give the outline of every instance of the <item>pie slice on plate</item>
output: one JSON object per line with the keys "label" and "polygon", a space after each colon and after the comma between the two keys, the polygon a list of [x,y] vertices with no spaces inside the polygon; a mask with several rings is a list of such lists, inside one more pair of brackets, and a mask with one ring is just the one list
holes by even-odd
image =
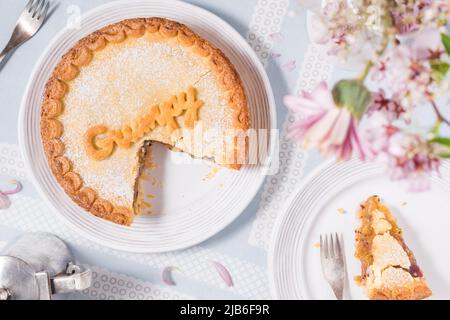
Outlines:
{"label": "pie slice on plate", "polygon": [[246,163],[248,146],[245,134],[250,125],[246,96],[241,80],[233,65],[223,53],[183,24],[160,18],[140,18],[127,20],[110,25],[83,38],[62,58],[47,83],[41,110],[41,133],[45,152],[53,174],[69,196],[79,205],[98,217],[123,225],[131,224],[135,215],[139,214],[141,191],[137,181],[146,157],[150,154],[150,142],[159,142],[198,158],[206,158],[229,168],[239,170],[242,164]]}
{"label": "pie slice on plate", "polygon": [[424,299],[432,294],[421,270],[418,265],[413,253],[406,245],[402,235],[402,231],[391,213],[381,202],[379,197],[373,196],[361,205],[361,209],[359,213],[360,225],[356,232],[356,250],[355,257],[361,261],[361,276],[357,278],[357,282],[364,288],[369,299],[408,300]]}

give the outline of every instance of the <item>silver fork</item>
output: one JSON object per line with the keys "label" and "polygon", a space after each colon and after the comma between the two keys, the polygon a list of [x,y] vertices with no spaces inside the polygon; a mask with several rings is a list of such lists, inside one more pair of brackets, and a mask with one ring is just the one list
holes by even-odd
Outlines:
{"label": "silver fork", "polygon": [[346,281],[346,269],[345,264],[343,243],[341,235],[336,234],[330,234],[320,235],[320,250],[322,270],[325,278],[331,287],[335,295],[338,300],[343,300],[344,289]]}
{"label": "silver fork", "polygon": [[49,0],[29,0],[24,10],[19,18],[17,22],[14,30],[10,39],[8,43],[4,49],[0,54],[0,66],[2,65],[2,61],[16,48],[28,40],[35,35],[42,25],[48,12],[49,6]]}

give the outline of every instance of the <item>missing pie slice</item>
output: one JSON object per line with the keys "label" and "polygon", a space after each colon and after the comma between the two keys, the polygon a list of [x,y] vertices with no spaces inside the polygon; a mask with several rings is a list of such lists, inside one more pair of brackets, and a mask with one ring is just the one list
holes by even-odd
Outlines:
{"label": "missing pie slice", "polygon": [[363,203],[359,212],[360,225],[356,232],[356,248],[355,257],[361,261],[361,276],[355,280],[364,288],[369,299],[396,300],[417,300],[429,297],[432,293],[428,286],[423,274],[417,263],[413,253],[406,245],[402,235],[402,231],[398,226],[395,219],[388,209],[382,204],[379,197],[373,196]]}

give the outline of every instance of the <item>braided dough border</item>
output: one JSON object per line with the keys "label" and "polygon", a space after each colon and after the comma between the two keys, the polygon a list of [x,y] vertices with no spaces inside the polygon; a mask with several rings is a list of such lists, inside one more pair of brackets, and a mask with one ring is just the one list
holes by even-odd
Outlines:
{"label": "braided dough border", "polygon": [[[120,43],[128,37],[143,37],[147,32],[158,38],[176,41],[184,47],[189,47],[196,54],[208,60],[211,69],[217,76],[220,86],[228,92],[229,106],[233,115],[233,125],[235,129],[247,130],[250,126],[249,114],[245,92],[240,78],[235,68],[227,57],[220,51],[183,24],[163,18],[152,17],[144,18],[128,19],[105,27],[83,38],[63,56],[46,84],[41,111],[41,137],[49,165],[58,182],[75,203],[96,216],[123,225],[130,225],[133,221],[135,214],[130,208],[116,206],[109,201],[98,196],[95,190],[83,184],[82,176],[73,171],[72,163],[64,155],[65,146],[60,139],[64,129],[58,118],[63,112],[64,108],[62,100],[67,92],[69,82],[78,76],[80,68],[89,64],[93,58],[94,52],[104,49],[108,43]],[[226,166],[235,169],[240,169],[241,164],[230,164]],[[235,160],[239,154],[238,145],[234,145]]]}

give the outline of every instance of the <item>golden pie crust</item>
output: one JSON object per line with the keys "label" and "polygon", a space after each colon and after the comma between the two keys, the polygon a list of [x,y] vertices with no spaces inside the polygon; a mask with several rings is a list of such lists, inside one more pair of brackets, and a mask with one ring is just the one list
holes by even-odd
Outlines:
{"label": "golden pie crust", "polygon": [[[360,225],[356,232],[355,240],[356,244],[355,257],[361,261],[361,276],[356,279],[358,283],[364,288],[369,299],[376,300],[416,300],[423,299],[433,294],[426,281],[413,253],[406,245],[402,235],[402,231],[398,226],[395,219],[387,207],[384,206],[378,196],[372,196],[361,205],[361,209],[358,214],[360,221]],[[383,267],[375,266],[379,260],[383,261]],[[388,244],[391,240],[391,246],[380,247],[380,243]],[[374,280],[378,274],[378,280]]]}
{"label": "golden pie crust", "polygon": [[[231,62],[221,51],[199,36],[186,26],[177,22],[161,18],[152,17],[125,20],[100,29],[82,39],[64,55],[46,84],[41,113],[41,134],[44,148],[50,168],[59,183],[70,197],[80,206],[96,216],[123,225],[131,225],[135,215],[132,208],[118,205],[98,195],[98,191],[84,183],[82,176],[74,170],[71,161],[65,154],[65,145],[61,138],[65,129],[59,118],[64,112],[64,105],[63,100],[70,88],[69,83],[76,79],[82,69],[90,64],[97,52],[112,44],[118,44],[129,38],[139,38],[145,35],[164,41],[174,42],[192,51],[197,56],[207,61],[210,69],[215,75],[222,90],[228,94],[228,102],[226,106],[232,115],[232,125],[234,129],[247,131],[250,125],[246,95],[240,78]],[[241,168],[241,163],[229,163],[225,166],[238,170]],[[236,142],[233,149],[236,157],[240,151]],[[82,144],[83,137],[79,137]]]}

